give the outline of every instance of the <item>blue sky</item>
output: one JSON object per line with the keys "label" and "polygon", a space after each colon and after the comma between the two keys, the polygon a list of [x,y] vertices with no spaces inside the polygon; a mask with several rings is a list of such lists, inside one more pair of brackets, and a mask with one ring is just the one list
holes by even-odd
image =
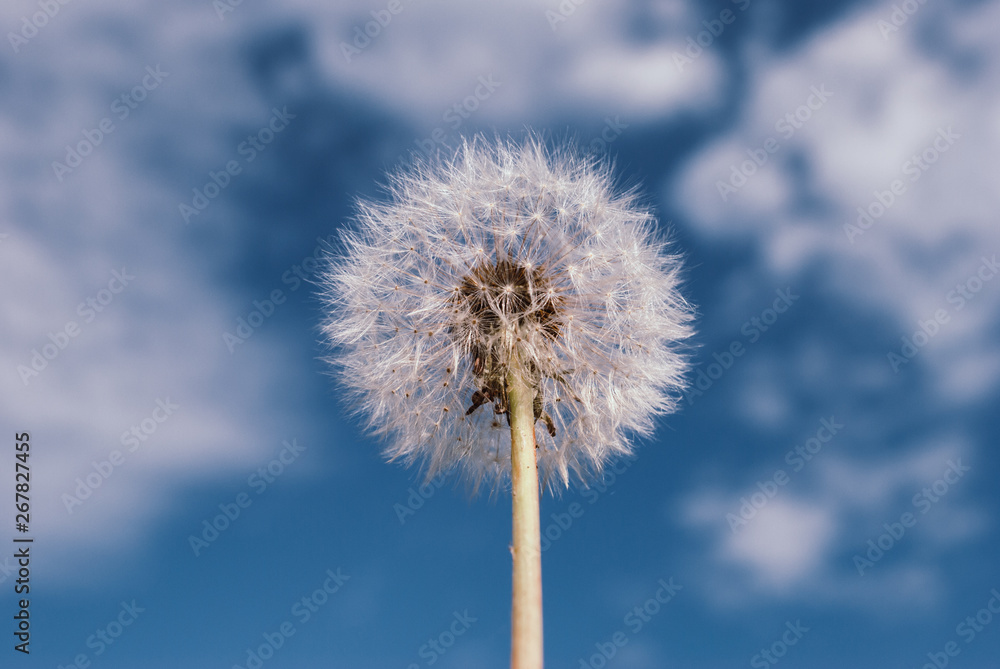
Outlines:
{"label": "blue sky", "polygon": [[454,146],[463,134],[538,131],[613,157],[622,184],[639,186],[686,256],[686,295],[699,307],[692,389],[677,412],[593,487],[542,499],[546,658],[549,667],[865,667],[916,669],[934,661],[965,669],[993,668],[1000,653],[997,415],[1000,345],[996,156],[1000,147],[1000,4],[993,2],[638,2],[314,2],[59,2],[12,0],[0,8],[0,286],[0,376],[4,498],[13,498],[15,433],[31,433],[31,656],[12,650],[15,560],[0,558],[5,666],[244,667],[259,650],[265,667],[495,667],[509,662],[509,495],[470,497],[450,479],[421,488],[420,472],[389,464],[346,412],[320,358],[319,303],[312,285],[317,247],[349,219],[355,197],[379,197],[379,183],[413,151]]}

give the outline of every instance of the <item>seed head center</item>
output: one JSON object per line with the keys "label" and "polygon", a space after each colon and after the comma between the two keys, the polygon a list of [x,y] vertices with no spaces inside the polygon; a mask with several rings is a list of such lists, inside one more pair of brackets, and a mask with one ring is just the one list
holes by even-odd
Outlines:
{"label": "seed head center", "polygon": [[548,337],[554,339],[559,335],[561,301],[544,266],[535,267],[508,259],[479,263],[463,279],[457,292],[457,301],[466,308],[478,326],[477,339],[484,343],[495,339],[502,330],[522,330],[537,327]]}

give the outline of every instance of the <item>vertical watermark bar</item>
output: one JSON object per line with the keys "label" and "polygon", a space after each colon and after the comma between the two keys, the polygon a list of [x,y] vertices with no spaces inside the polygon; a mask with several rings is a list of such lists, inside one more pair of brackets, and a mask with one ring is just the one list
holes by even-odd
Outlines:
{"label": "vertical watermark bar", "polygon": [[30,549],[34,539],[28,535],[30,528],[30,436],[28,432],[15,433],[14,466],[15,509],[14,516],[14,527],[22,536],[15,535],[13,542],[14,558],[17,564],[17,577],[14,582],[14,589],[17,611],[13,617],[15,624],[13,635],[16,640],[13,650],[30,655],[30,559]]}

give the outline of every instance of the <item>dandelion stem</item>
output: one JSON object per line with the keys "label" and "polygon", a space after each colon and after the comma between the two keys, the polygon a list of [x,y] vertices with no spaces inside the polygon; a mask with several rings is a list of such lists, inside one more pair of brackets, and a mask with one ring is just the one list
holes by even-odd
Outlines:
{"label": "dandelion stem", "polygon": [[543,664],[542,605],[539,491],[535,447],[533,398],[535,391],[526,381],[526,375],[519,364],[514,364],[508,374],[507,387],[511,434],[513,528],[512,551],[513,559],[512,634],[511,669],[541,669]]}

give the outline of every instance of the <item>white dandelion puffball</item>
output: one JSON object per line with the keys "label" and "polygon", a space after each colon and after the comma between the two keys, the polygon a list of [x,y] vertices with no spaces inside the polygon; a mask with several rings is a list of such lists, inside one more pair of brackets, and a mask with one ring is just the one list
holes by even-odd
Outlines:
{"label": "white dandelion puffball", "polygon": [[678,291],[680,261],[657,235],[655,218],[629,193],[615,193],[608,164],[566,147],[548,150],[540,139],[489,141],[477,136],[448,157],[417,163],[391,177],[388,202],[359,202],[355,225],[341,234],[342,250],[332,255],[320,282],[327,315],[322,331],[334,349],[329,359],[371,431],[386,437],[388,458],[424,464],[428,476],[458,468],[475,486],[504,484],[511,471],[511,436],[506,401],[506,374],[516,363],[534,390],[535,431],[540,478],[549,486],[569,484],[572,475],[585,482],[612,456],[631,454],[630,436],[650,434],[654,415],[674,410],[687,364],[679,343],[691,335],[691,309]]}

